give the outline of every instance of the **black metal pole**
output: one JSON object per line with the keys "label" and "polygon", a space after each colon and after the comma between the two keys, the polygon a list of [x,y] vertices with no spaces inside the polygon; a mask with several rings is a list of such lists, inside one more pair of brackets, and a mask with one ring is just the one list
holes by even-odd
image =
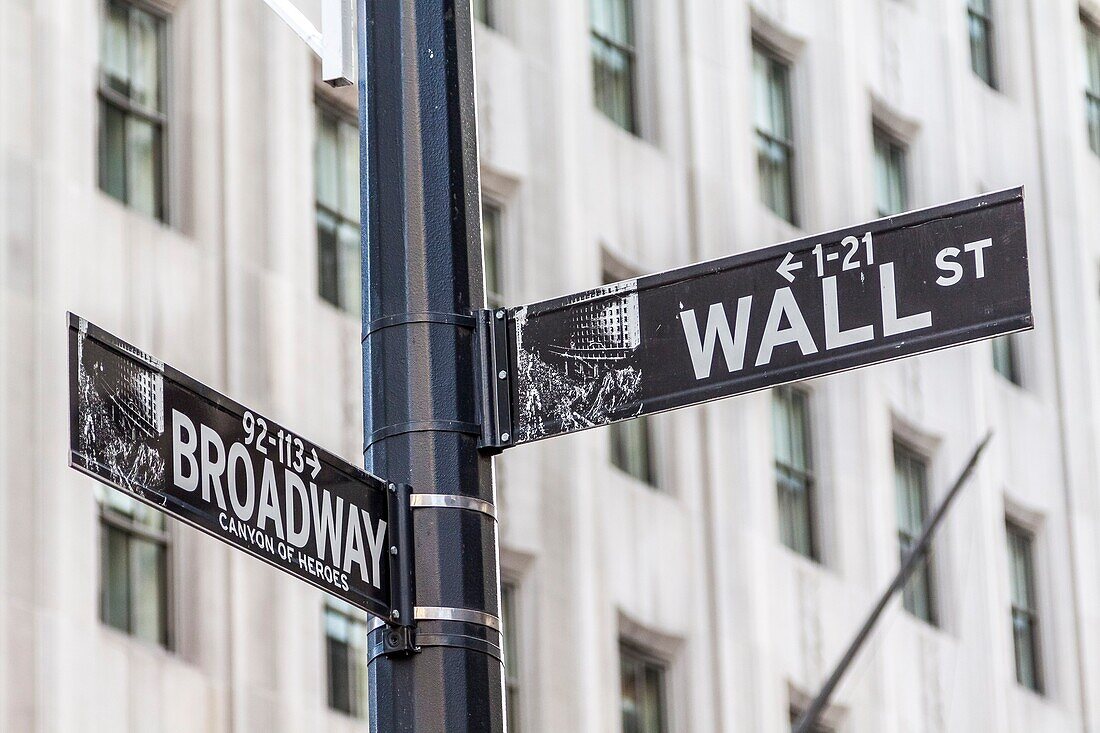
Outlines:
{"label": "black metal pole", "polygon": [[938,528],[950,507],[971,474],[992,436],[990,432],[976,448],[967,464],[932,517],[927,521],[917,542],[911,549],[891,583],[878,602],[817,696],[795,726],[794,733],[811,733],[818,724],[819,719],[826,708],[835,689],[867,640],[892,597],[903,588],[908,579],[926,553]]}
{"label": "black metal pole", "polygon": [[383,643],[393,630],[372,630],[369,663],[370,726],[376,733],[499,732],[504,730],[497,540],[490,458],[478,452],[477,371],[474,310],[481,308],[484,298],[470,0],[359,0],[358,17],[361,158],[364,417],[364,458],[369,471],[411,486],[415,553],[415,642],[419,651],[406,656],[386,656]]}

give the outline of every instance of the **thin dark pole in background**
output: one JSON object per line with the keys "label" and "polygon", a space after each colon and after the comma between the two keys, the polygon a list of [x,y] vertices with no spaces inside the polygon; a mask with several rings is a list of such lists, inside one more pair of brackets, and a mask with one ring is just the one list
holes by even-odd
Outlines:
{"label": "thin dark pole in background", "polygon": [[412,487],[417,652],[405,657],[381,654],[388,628],[371,631],[369,665],[370,727],[375,733],[500,732],[505,729],[494,496],[490,458],[478,452],[477,371],[474,310],[484,307],[470,0],[360,0],[357,12],[358,22],[361,158],[364,417],[364,457],[367,470]]}

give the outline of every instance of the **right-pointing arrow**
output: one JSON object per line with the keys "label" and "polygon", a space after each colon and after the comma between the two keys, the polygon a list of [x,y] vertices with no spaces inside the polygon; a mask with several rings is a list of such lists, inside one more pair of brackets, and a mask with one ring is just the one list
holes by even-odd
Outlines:
{"label": "right-pointing arrow", "polygon": [[787,254],[777,269],[777,273],[783,277],[789,282],[794,282],[795,278],[792,272],[801,269],[804,264],[800,261],[795,262],[793,252],[788,252]]}

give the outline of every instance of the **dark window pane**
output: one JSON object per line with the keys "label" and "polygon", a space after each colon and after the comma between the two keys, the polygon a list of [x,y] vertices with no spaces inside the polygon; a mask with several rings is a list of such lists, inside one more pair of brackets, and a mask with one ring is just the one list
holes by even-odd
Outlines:
{"label": "dark window pane", "polygon": [[996,87],[994,60],[992,12],[989,0],[970,0],[968,14],[968,22],[971,52],[972,68],[975,74],[991,87]]}
{"label": "dark window pane", "polygon": [[131,539],[132,580],[133,584],[132,635],[153,643],[163,644],[167,643],[166,614],[164,606],[165,592],[165,573],[164,548],[157,543],[136,539]]}
{"label": "dark window pane", "polygon": [[127,534],[113,527],[104,525],[102,535],[102,619],[106,624],[125,632],[129,632],[130,604],[130,558],[128,547]]}
{"label": "dark window pane", "polygon": [[347,220],[356,224],[360,222],[359,155],[359,127],[342,120],[338,126],[338,137],[340,161],[339,175],[340,197],[341,202],[340,213]]}
{"label": "dark window pane", "polygon": [[100,103],[100,163],[99,168],[100,186],[103,191],[122,202],[127,201],[126,166],[126,115],[105,101]]}
{"label": "dark window pane", "polygon": [[160,65],[162,57],[160,48],[161,40],[161,25],[155,17],[146,12],[133,11],[130,51],[131,55],[131,98],[135,103],[151,110],[158,110],[162,109],[161,96]]}
{"label": "dark window pane", "polygon": [[635,57],[632,4],[632,0],[591,0],[591,25],[594,96],[596,107],[616,124],[631,133],[637,134],[635,114]]}
{"label": "dark window pane", "polygon": [[592,30],[609,41],[624,46],[633,46],[633,0],[591,0],[591,16]]}
{"label": "dark window pane", "polygon": [[665,695],[665,668],[663,664],[638,651],[634,647],[623,645],[620,650],[620,673],[621,683],[620,704],[623,733],[664,733],[667,729],[667,715]]}
{"label": "dark window pane", "polygon": [[101,505],[101,617],[104,623],[151,643],[168,646],[167,540],[163,518],[159,513],[119,492],[107,491]]}
{"label": "dark window pane", "polygon": [[761,200],[776,214],[791,223],[795,223],[793,148],[793,124],[790,93],[789,66],[759,43],[753,46],[753,109],[756,132],[758,171]]}
{"label": "dark window pane", "polygon": [[[896,442],[894,446],[894,463],[899,542],[899,562],[903,562],[921,534],[928,510],[927,466],[924,458],[903,444]],[[913,615],[931,624],[936,625],[935,592],[932,566],[929,553],[917,566],[903,590],[904,607]]]}
{"label": "dark window pane", "polygon": [[123,94],[129,94],[129,13],[126,5],[112,0],[106,4],[101,35],[101,70],[106,84],[111,88]]}
{"label": "dark window pane", "polygon": [[1038,636],[1038,610],[1036,599],[1033,560],[1033,539],[1029,531],[1009,521],[1005,526],[1008,543],[1011,605],[1011,615],[1017,679],[1020,684],[1036,692],[1042,693],[1042,683]]}
{"label": "dark window pane", "polygon": [[878,216],[888,216],[905,211],[908,207],[907,176],[907,152],[904,146],[876,127],[874,136],[876,203]]}
{"label": "dark window pane", "polygon": [[611,442],[611,456],[612,464],[634,478],[651,485],[656,484],[651,457],[651,439],[648,418],[641,417],[610,425],[609,430]]}
{"label": "dark window pane", "polygon": [[327,641],[328,693],[328,703],[330,708],[351,715],[355,713],[352,705],[351,684],[349,677],[348,648],[346,644],[329,637]]}
{"label": "dark window pane", "polygon": [[337,254],[338,250],[335,218],[323,211],[318,211],[317,218],[319,292],[322,298],[334,305],[339,305],[339,288]]}
{"label": "dark window pane", "polygon": [[161,111],[164,106],[165,41],[164,36],[165,20],[135,5],[119,0],[107,0],[104,5],[100,34],[100,115],[99,182],[103,191],[147,215],[165,220],[164,189],[164,121]]}
{"label": "dark window pane", "polygon": [[503,287],[501,261],[501,225],[502,213],[500,208],[490,203],[483,203],[482,212],[482,228],[484,255],[486,297],[490,307],[496,307],[502,304]]}
{"label": "dark window pane", "polygon": [[339,287],[339,304],[341,308],[352,315],[359,316],[361,310],[360,287],[361,280],[360,263],[360,225],[345,222],[340,227],[338,235],[339,240],[338,259],[338,270],[340,278]]}
{"label": "dark window pane", "polygon": [[130,116],[127,121],[127,177],[128,201],[131,207],[142,213],[152,217],[159,217],[160,193],[160,177],[161,151],[159,127],[136,116]]}
{"label": "dark window pane", "polygon": [[796,388],[780,387],[773,394],[773,429],[780,540],[789,548],[811,559],[817,559],[814,544],[813,481],[806,393]]}
{"label": "dark window pane", "polygon": [[352,315],[359,316],[361,308],[360,288],[361,278],[360,268],[361,250],[360,236],[359,143],[357,127],[326,108],[319,107],[316,119],[316,136],[314,168],[317,209],[318,281],[319,296]]}
{"label": "dark window pane", "polygon": [[367,684],[366,666],[367,642],[367,626],[365,614],[340,600],[330,599],[324,611],[326,642],[327,696],[329,708],[356,717],[362,717],[366,714]]}
{"label": "dark window pane", "polygon": [[992,340],[993,363],[995,371],[1016,385],[1020,383],[1015,343],[1009,335]]}
{"label": "dark window pane", "polygon": [[501,603],[505,665],[505,681],[508,728],[509,733],[519,733],[521,729],[519,724],[520,716],[518,631],[516,609],[516,589],[514,585],[504,584],[502,588]]}

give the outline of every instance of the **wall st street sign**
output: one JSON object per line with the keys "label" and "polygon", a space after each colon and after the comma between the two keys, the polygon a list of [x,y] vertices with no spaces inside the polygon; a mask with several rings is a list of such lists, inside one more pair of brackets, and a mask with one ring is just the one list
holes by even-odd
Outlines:
{"label": "wall st street sign", "polygon": [[411,558],[407,535],[409,503],[407,487],[394,487],[319,448],[294,433],[231,400],[77,316],[69,314],[70,393],[70,465],[105,483],[372,614],[394,621],[393,610],[411,606],[406,592]]}
{"label": "wall st street sign", "polygon": [[488,431],[487,444],[499,448],[1031,328],[1032,320],[1022,188],[878,220],[871,223],[496,313],[489,319],[496,358],[486,392],[499,398],[492,405],[496,432]]}

